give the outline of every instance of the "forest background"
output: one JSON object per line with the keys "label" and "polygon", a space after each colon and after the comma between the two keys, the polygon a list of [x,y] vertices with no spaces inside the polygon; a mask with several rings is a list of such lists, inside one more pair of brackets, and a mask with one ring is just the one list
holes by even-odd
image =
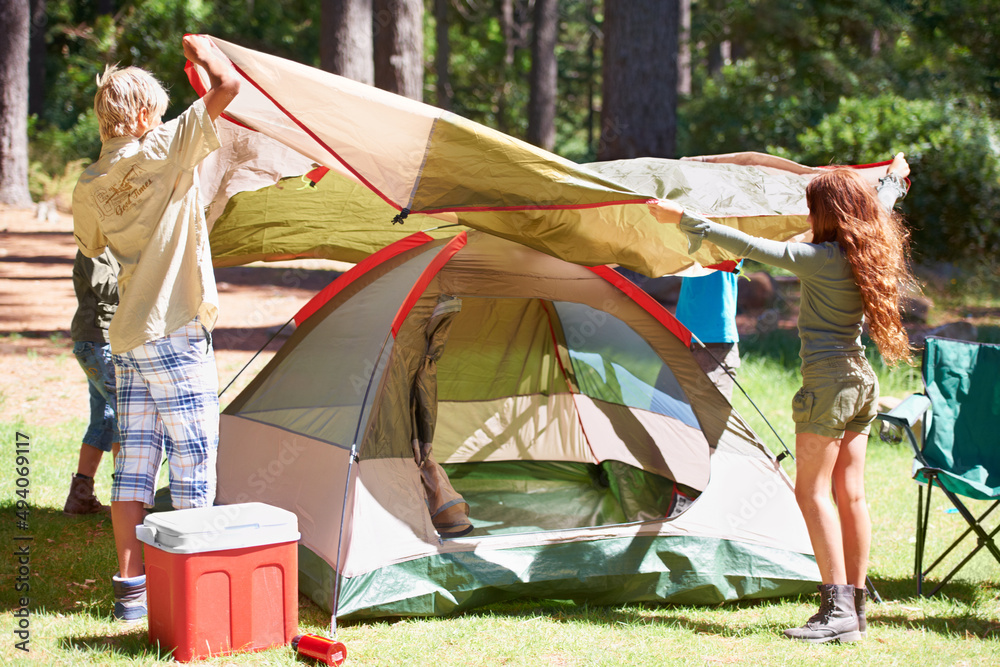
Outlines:
{"label": "forest background", "polygon": [[1000,0],[517,0],[13,0],[2,0],[0,46],[0,146],[0,203],[64,199],[84,164],[96,158],[100,147],[92,106],[96,75],[105,63],[138,64],[156,73],[171,90],[170,118],[192,101],[195,94],[184,78],[180,38],[186,32],[201,32],[358,79],[447,109],[580,162],[648,156],[667,157],[752,150],[773,153],[810,165],[880,162],[900,150],[907,152],[917,185],[902,207],[914,231],[916,257],[923,262],[977,260],[1000,252],[1000,21]]}
{"label": "forest background", "polygon": [[[668,157],[749,150],[772,152],[807,164],[868,163],[905,151],[913,168],[913,190],[902,203],[922,264],[965,267],[973,279],[949,282],[962,296],[935,290],[935,324],[976,319],[980,340],[998,342],[1000,215],[1000,0],[311,0],[0,0],[0,274],[0,291],[17,297],[19,306],[0,308],[9,330],[0,333],[0,441],[14,442],[16,432],[30,432],[38,455],[33,468],[31,517],[39,552],[32,623],[35,664],[168,664],[170,657],[148,643],[145,628],[123,629],[110,621],[111,591],[105,576],[115,568],[109,521],[65,518],[60,511],[85,422],[86,390],[64,330],[76,305],[67,269],[76,250],[67,215],[44,220],[43,207],[14,212],[3,205],[39,202],[66,208],[78,174],[101,150],[92,107],[96,76],[106,63],[137,64],[154,71],[171,89],[171,118],[195,98],[182,72],[181,35],[197,31],[349,76],[440,106],[580,162],[647,156]],[[775,638],[815,610],[814,598],[748,602],[728,605],[591,607],[562,601],[511,602],[445,619],[391,619],[352,624],[340,631],[354,665],[774,664],[999,664],[1000,626],[997,565],[984,553],[940,597],[914,598],[911,457],[903,446],[878,443],[870,446],[867,481],[874,518],[873,580],[886,602],[869,608],[873,640],[823,651]],[[231,380],[263,340],[330,278],[324,271],[270,266],[220,269],[225,322],[216,331],[221,376]],[[792,440],[789,399],[797,388],[798,342],[787,312],[784,327],[764,334],[750,319],[740,379],[787,442]],[[13,640],[14,586],[0,577],[1,664],[24,664]],[[876,363],[885,395],[900,397],[919,387],[918,370],[905,367],[891,374]],[[291,650],[217,658],[211,664],[302,665]],[[325,633],[330,619],[302,597],[299,620],[303,631]],[[961,531],[960,520],[940,503],[933,507],[942,545]],[[737,408],[770,443],[770,432],[740,395]],[[0,524],[0,542],[12,543],[15,525]],[[102,471],[99,497],[107,498],[109,475]]]}

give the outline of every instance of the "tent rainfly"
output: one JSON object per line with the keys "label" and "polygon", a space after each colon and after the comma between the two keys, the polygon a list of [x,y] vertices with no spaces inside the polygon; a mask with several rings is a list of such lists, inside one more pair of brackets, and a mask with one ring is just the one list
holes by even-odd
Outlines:
{"label": "tent rainfly", "polygon": [[[413,231],[451,224],[480,230],[587,267],[615,263],[647,276],[704,272],[704,267],[731,266],[736,257],[708,243],[690,257],[684,235],[676,226],[657,223],[644,204],[652,197],[672,199],[717,221],[763,237],[786,241],[808,231],[805,185],[822,169],[755,152],[677,160],[647,158],[581,165],[440,109],[323,71],[213,38],[243,80],[241,90],[218,124],[225,145],[202,165],[203,194],[210,203],[211,242],[216,265],[315,256],[354,262]],[[311,196],[299,178],[308,173],[322,184],[333,181],[323,195]],[[189,63],[188,77],[198,91],[206,90],[208,75]],[[885,175],[889,162],[859,167],[870,181]]]}

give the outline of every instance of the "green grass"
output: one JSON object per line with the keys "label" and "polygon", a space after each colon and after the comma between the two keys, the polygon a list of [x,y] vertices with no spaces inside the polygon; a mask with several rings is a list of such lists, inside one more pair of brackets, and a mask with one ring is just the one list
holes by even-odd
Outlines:
{"label": "green grass", "polygon": [[[388,619],[341,624],[337,638],[348,646],[348,665],[687,665],[691,664],[832,665],[855,663],[870,665],[988,665],[1000,663],[1000,567],[985,554],[978,555],[939,598],[917,599],[912,573],[916,486],[909,478],[911,457],[908,448],[871,439],[867,470],[868,496],[873,518],[872,578],[885,603],[871,606],[869,640],[855,645],[809,646],[784,640],[781,629],[800,624],[815,611],[815,596],[712,606],[640,605],[589,607],[562,601],[526,601],[498,604],[449,618]],[[30,654],[14,649],[15,566],[9,555],[0,573],[0,664],[85,665],[171,665],[172,659],[147,643],[145,625],[129,629],[109,620],[111,605],[110,574],[116,569],[110,520],[102,517],[68,518],[60,512],[85,424],[77,419],[50,428],[18,423],[0,425],[0,439],[7,454],[0,477],[0,549],[10,555],[17,535],[32,535]],[[780,332],[745,341],[740,380],[791,449],[794,445],[789,405],[798,384],[797,339]],[[31,510],[27,532],[15,527],[15,476],[12,449],[19,431],[31,438]],[[259,653],[213,658],[202,665],[307,665],[284,647]],[[938,493],[932,511],[932,550],[963,530],[961,517],[951,513]],[[890,372],[877,363],[883,393],[899,396],[919,388],[919,374],[905,367]],[[327,635],[329,620],[313,603],[301,598],[299,630]],[[736,406],[773,450],[781,450],[770,430],[737,390]],[[106,462],[97,483],[98,496],[107,499],[110,483]],[[793,476],[794,463],[786,459],[783,467]]]}
{"label": "green grass", "polygon": [[[733,403],[737,410],[776,454],[784,450],[777,437],[791,450],[794,444],[794,431],[791,413],[791,399],[801,385],[799,348],[800,342],[795,331],[776,330],[767,333],[744,336],[740,340],[741,364],[736,379],[745,391],[745,395],[738,387],[734,392]],[[879,379],[880,396],[902,398],[922,389],[918,359],[915,366],[900,364],[893,368],[886,367],[872,342],[866,340],[866,353]]]}

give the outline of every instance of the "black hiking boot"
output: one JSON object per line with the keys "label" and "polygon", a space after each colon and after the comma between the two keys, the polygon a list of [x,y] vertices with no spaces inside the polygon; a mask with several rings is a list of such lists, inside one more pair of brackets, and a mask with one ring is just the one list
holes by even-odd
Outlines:
{"label": "black hiking boot", "polygon": [[841,585],[825,584],[818,587],[821,595],[820,609],[804,626],[785,630],[784,634],[789,638],[810,643],[824,643],[832,641],[849,642],[857,641],[862,638],[858,628],[858,619],[855,609],[855,588],[851,585]]}
{"label": "black hiking boot", "polygon": [[855,587],[855,608],[858,621],[858,627],[861,638],[867,638],[867,633],[866,610],[865,612],[867,594],[866,587],[859,588]]}

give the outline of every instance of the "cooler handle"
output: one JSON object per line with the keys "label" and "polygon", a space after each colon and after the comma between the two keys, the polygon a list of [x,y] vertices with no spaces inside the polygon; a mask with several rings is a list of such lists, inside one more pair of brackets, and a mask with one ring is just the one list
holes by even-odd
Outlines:
{"label": "cooler handle", "polygon": [[144,525],[146,524],[140,524],[135,527],[136,538],[141,541],[152,546],[156,546],[156,541],[155,537],[157,532],[155,527]]}

